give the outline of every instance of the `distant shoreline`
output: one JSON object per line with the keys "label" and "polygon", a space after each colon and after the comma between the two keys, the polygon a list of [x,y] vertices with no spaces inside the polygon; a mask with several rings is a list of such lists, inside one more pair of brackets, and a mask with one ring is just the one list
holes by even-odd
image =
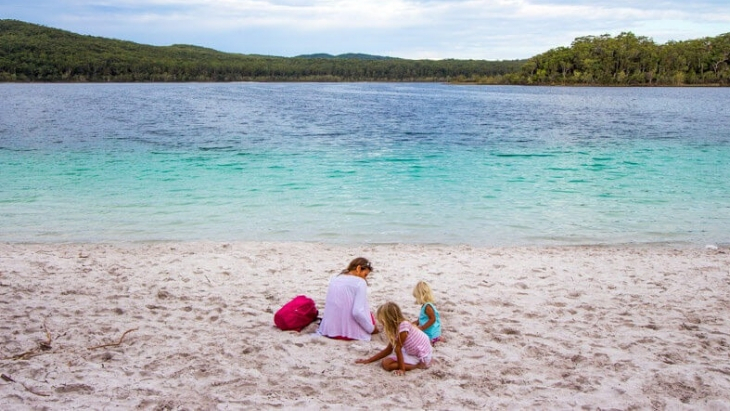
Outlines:
{"label": "distant shoreline", "polygon": [[614,37],[607,35],[578,37],[569,47],[558,47],[527,59],[515,60],[464,60],[460,59],[416,60],[352,53],[336,56],[323,53],[288,57],[227,53],[192,45],[152,46],[127,41],[88,36],[14,20],[0,20],[0,45],[4,46],[3,62],[0,66],[0,82],[230,82],[234,81],[287,82],[441,82],[462,84],[527,85],[645,86],[699,86],[730,85],[730,34],[658,45],[648,38],[628,32]]}
{"label": "distant shoreline", "polygon": [[665,84],[639,84],[635,85],[619,84],[500,84],[471,82],[465,81],[461,82],[435,81],[396,81],[374,80],[350,81],[319,81],[303,80],[299,81],[289,80],[237,80],[233,81],[0,81],[0,84],[34,84],[38,85],[49,84],[215,84],[238,83],[285,84],[308,83],[335,84],[381,83],[386,84],[439,84],[459,86],[470,86],[535,87],[556,88],[560,87],[581,88],[728,88],[730,84],[681,84],[677,85]]}

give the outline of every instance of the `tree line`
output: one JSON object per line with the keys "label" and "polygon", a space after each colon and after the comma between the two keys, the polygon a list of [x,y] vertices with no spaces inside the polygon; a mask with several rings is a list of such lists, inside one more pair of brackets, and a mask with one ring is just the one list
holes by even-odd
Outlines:
{"label": "tree line", "polygon": [[208,81],[466,81],[474,81],[479,78],[502,75],[518,71],[525,60],[501,61],[469,60],[412,60],[355,54],[339,56],[317,55],[287,58],[283,57],[226,53],[191,45],[152,46],[117,40],[81,35],[65,31],[13,20],[0,20],[0,81],[11,82],[169,82]]}
{"label": "tree line", "polygon": [[123,82],[256,81],[361,81],[446,82],[479,84],[652,86],[661,85],[730,85],[730,33],[693,40],[656,44],[652,39],[626,32],[614,37],[609,35],[579,37],[568,47],[558,47],[525,60],[413,60],[357,54],[335,56],[320,54],[295,57],[283,57],[226,53],[191,45],[153,46],[118,40],[83,35],[14,20],[0,20],[0,82]]}
{"label": "tree line", "polygon": [[627,32],[614,37],[609,35],[580,37],[575,39],[570,47],[559,47],[528,59],[519,72],[511,75],[510,80],[520,84],[611,85],[664,85],[668,86],[691,85],[730,85],[730,32],[718,36],[677,42],[673,41],[658,46],[652,39]]}

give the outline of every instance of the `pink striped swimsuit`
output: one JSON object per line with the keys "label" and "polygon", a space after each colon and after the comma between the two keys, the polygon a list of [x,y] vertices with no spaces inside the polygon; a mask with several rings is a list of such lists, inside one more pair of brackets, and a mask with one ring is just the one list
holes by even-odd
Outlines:
{"label": "pink striped swimsuit", "polygon": [[432,346],[429,337],[421,330],[410,322],[408,321],[404,321],[400,323],[398,331],[400,333],[406,331],[408,335],[402,346],[404,353],[417,358],[427,366],[430,364],[432,356]]}

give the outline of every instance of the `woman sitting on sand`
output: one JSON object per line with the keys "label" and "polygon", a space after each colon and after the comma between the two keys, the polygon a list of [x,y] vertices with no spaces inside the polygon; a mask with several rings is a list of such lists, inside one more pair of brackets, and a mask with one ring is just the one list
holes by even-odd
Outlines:
{"label": "woman sitting on sand", "polygon": [[366,279],[373,269],[368,259],[360,257],[351,261],[348,267],[330,280],[326,297],[324,313],[317,333],[331,338],[349,340],[371,340],[371,335],[379,332],[377,328],[367,300],[367,284]]}

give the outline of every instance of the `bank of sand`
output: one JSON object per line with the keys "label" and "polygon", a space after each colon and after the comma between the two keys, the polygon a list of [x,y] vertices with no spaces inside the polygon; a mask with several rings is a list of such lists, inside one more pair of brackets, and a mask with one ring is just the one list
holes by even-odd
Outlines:
{"label": "bank of sand", "polygon": [[[641,247],[496,248],[409,245],[339,246],[297,243],[158,243],[128,244],[0,245],[0,372],[0,401],[5,409],[359,409],[730,409],[730,249]],[[446,341],[435,346],[436,365],[427,370],[417,370],[399,378],[374,365],[356,365],[353,360],[371,355],[385,345],[382,341],[344,342],[315,336],[313,326],[298,334],[273,328],[273,312],[298,293],[312,296],[323,310],[328,279],[356,256],[369,257],[376,269],[369,280],[371,307],[392,299],[414,318],[418,310],[410,293],[418,279],[431,282],[442,314]]]}

